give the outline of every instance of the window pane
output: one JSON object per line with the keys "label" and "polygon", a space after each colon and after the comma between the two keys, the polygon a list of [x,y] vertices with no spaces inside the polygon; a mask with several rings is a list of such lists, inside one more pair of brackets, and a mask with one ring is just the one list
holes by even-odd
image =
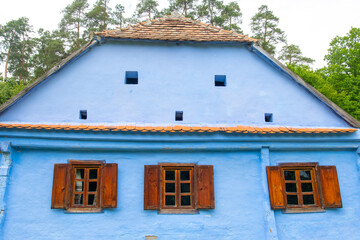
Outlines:
{"label": "window pane", "polygon": [[165,192],[174,193],[175,191],[175,183],[166,183],[165,186]]}
{"label": "window pane", "polygon": [[190,204],[190,196],[181,196],[181,205],[184,206],[189,206]]}
{"label": "window pane", "polygon": [[295,180],[295,171],[284,171],[285,179],[286,180]]}
{"label": "window pane", "polygon": [[88,205],[96,205],[96,194],[89,194],[88,197]]}
{"label": "window pane", "polygon": [[181,171],[180,174],[180,179],[181,181],[190,180],[190,171]]}
{"label": "window pane", "polygon": [[303,204],[306,205],[310,205],[314,204],[314,196],[312,195],[303,195]]}
{"label": "window pane", "polygon": [[165,171],[165,180],[175,180],[175,171]]}
{"label": "window pane", "polygon": [[84,169],[76,169],[76,179],[84,179]]}
{"label": "window pane", "polygon": [[97,190],[97,182],[89,182],[89,192],[93,192]]}
{"label": "window pane", "polygon": [[286,192],[297,192],[297,188],[296,183],[286,183]]}
{"label": "window pane", "polygon": [[300,179],[303,180],[311,180],[311,176],[310,171],[300,171]]}
{"label": "window pane", "polygon": [[297,195],[287,195],[287,204],[290,205],[298,205],[298,199]]}
{"label": "window pane", "polygon": [[175,196],[165,196],[165,205],[175,205]]}
{"label": "window pane", "polygon": [[190,183],[181,183],[181,193],[189,193],[190,191]]}
{"label": "window pane", "polygon": [[301,183],[302,192],[311,192],[313,191],[312,184],[313,183]]}
{"label": "window pane", "polygon": [[90,169],[89,172],[89,179],[97,179],[97,169]]}
{"label": "window pane", "polygon": [[77,205],[82,205],[83,203],[83,194],[75,194],[74,200],[74,204]]}
{"label": "window pane", "polygon": [[83,192],[83,182],[81,181],[76,181],[75,184],[75,192]]}

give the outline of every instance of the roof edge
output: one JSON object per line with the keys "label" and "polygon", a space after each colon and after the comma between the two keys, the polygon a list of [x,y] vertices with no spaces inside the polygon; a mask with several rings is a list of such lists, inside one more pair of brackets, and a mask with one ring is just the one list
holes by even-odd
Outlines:
{"label": "roof edge", "polygon": [[360,128],[360,122],[340,107],[333,102],[320,92],[311,85],[305,81],[303,79],[288,68],[278,60],[272,56],[262,48],[261,47],[254,44],[252,47],[255,49],[256,53],[259,54],[263,55],[264,57],[268,59],[281,70],[283,71],[287,74],[294,80],[317,98],[326,105],[332,110],[339,116],[348,123],[351,127]]}
{"label": "roof edge", "polygon": [[100,41],[96,39],[92,39],[94,40],[91,40],[80,48],[61,61],[49,70],[46,72],[40,77],[26,87],[0,106],[0,114],[2,113],[12,105],[24,96],[31,90],[41,83],[49,77],[58,71],[68,63],[72,60],[74,59],[85,51],[89,48],[95,44],[99,42]]}

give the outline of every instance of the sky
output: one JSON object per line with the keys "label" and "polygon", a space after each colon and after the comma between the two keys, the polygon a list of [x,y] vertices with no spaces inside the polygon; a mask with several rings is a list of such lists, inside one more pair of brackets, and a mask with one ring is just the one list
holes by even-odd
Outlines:
{"label": "sky", "polygon": [[[272,10],[275,16],[279,17],[279,27],[286,33],[288,44],[294,44],[300,46],[304,56],[312,58],[317,61],[311,66],[315,68],[321,68],[326,64],[323,59],[326,54],[332,39],[337,36],[344,36],[350,31],[351,27],[360,27],[360,0],[279,0],[236,0],[241,8],[243,21],[241,27],[244,33],[251,35],[250,21],[251,17],[255,15],[259,7],[264,4],[268,5],[269,9]],[[61,11],[74,0],[2,0],[0,12],[0,24],[4,24],[9,21],[23,16],[29,18],[31,24],[35,30],[42,28],[46,30],[52,30],[56,29],[62,17]],[[110,0],[110,6],[114,6],[119,3],[123,5],[127,14],[132,15],[139,0]],[[158,0],[160,9],[168,6],[168,0]],[[90,7],[96,0],[88,0]],[[224,0],[225,4],[232,0]],[[0,72],[3,70],[1,66]]]}

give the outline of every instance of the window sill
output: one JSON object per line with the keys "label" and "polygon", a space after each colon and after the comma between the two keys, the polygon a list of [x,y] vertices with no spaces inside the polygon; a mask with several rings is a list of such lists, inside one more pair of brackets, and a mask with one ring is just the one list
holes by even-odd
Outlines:
{"label": "window sill", "polygon": [[291,208],[285,209],[284,208],[283,213],[291,213],[289,214],[296,213],[317,213],[326,212],[325,209],[324,209],[320,207],[315,207],[313,208]]}
{"label": "window sill", "polygon": [[65,210],[65,213],[103,213],[103,209],[99,208],[70,208]]}
{"label": "window sill", "polygon": [[194,209],[160,209],[158,212],[158,214],[198,214],[199,212],[198,210]]}

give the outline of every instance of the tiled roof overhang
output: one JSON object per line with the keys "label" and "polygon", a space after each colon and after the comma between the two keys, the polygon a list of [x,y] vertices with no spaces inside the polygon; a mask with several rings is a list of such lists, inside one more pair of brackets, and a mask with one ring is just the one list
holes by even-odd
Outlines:
{"label": "tiled roof overhang", "polygon": [[261,134],[285,134],[283,133],[294,134],[298,133],[305,134],[313,134],[342,133],[352,133],[358,130],[354,128],[306,128],[284,127],[255,127],[247,126],[225,127],[215,127],[193,126],[182,126],[178,125],[174,126],[117,126],[95,125],[68,125],[60,124],[56,125],[40,124],[0,124],[0,130],[8,129],[53,130],[82,131],[98,131],[121,132],[164,132],[171,133],[169,132],[178,133],[209,133],[213,132],[224,133],[238,133]]}

